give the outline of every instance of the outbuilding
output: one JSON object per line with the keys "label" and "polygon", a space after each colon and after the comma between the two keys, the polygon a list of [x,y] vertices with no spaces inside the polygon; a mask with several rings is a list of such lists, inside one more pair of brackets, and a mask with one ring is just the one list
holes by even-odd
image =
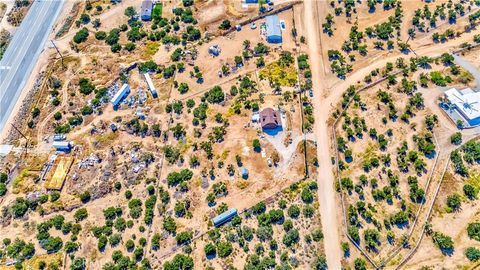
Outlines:
{"label": "outbuilding", "polygon": [[121,88],[117,91],[113,97],[112,96],[111,102],[115,110],[119,106],[121,101],[126,97],[127,97],[130,92],[130,88],[128,84],[124,83]]}
{"label": "outbuilding", "polygon": [[248,179],[249,175],[249,173],[248,169],[244,168],[246,167],[241,167],[240,169],[240,173],[243,179]]}
{"label": "outbuilding", "polygon": [[147,21],[151,20],[151,16],[153,7],[153,2],[150,0],[146,0],[142,1],[140,16],[143,21]]}
{"label": "outbuilding", "polygon": [[218,227],[229,221],[234,217],[237,215],[237,209],[233,208],[231,208],[217,216],[212,219],[214,226]]}
{"label": "outbuilding", "polygon": [[279,112],[271,108],[266,108],[260,112],[260,121],[262,129],[275,129],[282,126],[281,120]]}
{"label": "outbuilding", "polygon": [[52,145],[57,151],[68,152],[71,150],[72,146],[72,144],[70,142],[66,141],[54,141]]}
{"label": "outbuilding", "polygon": [[154,85],[153,84],[153,83],[149,74],[148,73],[144,73],[144,76],[150,91],[153,97],[156,98],[157,96],[157,91]]}
{"label": "outbuilding", "polygon": [[278,16],[276,15],[266,16],[266,38],[267,42],[275,44],[282,43],[282,34],[280,20]]}

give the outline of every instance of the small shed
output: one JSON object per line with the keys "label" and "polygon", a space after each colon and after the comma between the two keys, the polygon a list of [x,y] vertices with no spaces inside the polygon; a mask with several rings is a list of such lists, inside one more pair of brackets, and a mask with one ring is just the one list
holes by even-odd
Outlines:
{"label": "small shed", "polygon": [[66,138],[67,137],[63,134],[55,134],[53,137],[53,141],[64,141]]}
{"label": "small shed", "polygon": [[237,209],[233,208],[231,208],[217,216],[212,219],[214,226],[218,227],[227,222],[237,215]]}
{"label": "small shed", "polygon": [[266,16],[266,38],[267,42],[275,44],[282,43],[282,39],[280,19],[277,15]]}
{"label": "small shed", "polygon": [[217,45],[213,45],[208,48],[208,53],[213,56],[219,56],[219,55],[221,51],[220,46],[216,44]]}
{"label": "small shed", "polygon": [[252,117],[251,119],[253,123],[258,123],[260,120],[260,114],[258,113],[253,113]]}
{"label": "small shed", "polygon": [[266,108],[260,112],[260,119],[261,127],[264,129],[275,129],[282,126],[279,112],[271,108]]}
{"label": "small shed", "polygon": [[146,0],[142,1],[140,16],[143,21],[147,21],[151,20],[151,16],[153,7],[153,3],[152,0]]}
{"label": "small shed", "polygon": [[241,167],[243,168],[240,168],[240,171],[242,178],[247,179],[249,175],[249,173],[248,169],[245,168],[245,167]]}

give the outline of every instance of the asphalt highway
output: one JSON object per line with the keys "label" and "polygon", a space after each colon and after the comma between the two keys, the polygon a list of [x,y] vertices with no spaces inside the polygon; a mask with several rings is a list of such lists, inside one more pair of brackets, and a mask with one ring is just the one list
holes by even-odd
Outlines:
{"label": "asphalt highway", "polygon": [[42,50],[45,46],[48,36],[52,29],[54,23],[59,14],[65,0],[35,0],[29,11],[16,31],[0,63],[0,132],[4,129],[7,121],[25,85],[29,78]]}

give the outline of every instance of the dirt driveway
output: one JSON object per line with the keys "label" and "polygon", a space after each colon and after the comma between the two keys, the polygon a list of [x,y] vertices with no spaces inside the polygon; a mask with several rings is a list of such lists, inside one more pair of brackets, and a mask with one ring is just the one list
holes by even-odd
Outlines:
{"label": "dirt driveway", "polygon": [[325,88],[322,84],[323,72],[323,61],[321,55],[320,45],[318,36],[320,32],[318,16],[317,10],[326,10],[323,6],[327,1],[318,1],[308,0],[304,2],[305,15],[303,24],[311,26],[306,28],[312,74],[312,83],[315,94],[313,99],[315,118],[315,125],[314,129],[317,140],[317,155],[319,163],[318,186],[319,207],[321,216],[322,229],[324,234],[325,255],[329,269],[341,269],[341,260],[342,254],[340,246],[339,232],[340,224],[337,219],[337,210],[339,206],[335,199],[335,195],[334,183],[335,179],[332,170],[330,155],[328,126],[326,122],[329,114],[330,106],[323,97]]}

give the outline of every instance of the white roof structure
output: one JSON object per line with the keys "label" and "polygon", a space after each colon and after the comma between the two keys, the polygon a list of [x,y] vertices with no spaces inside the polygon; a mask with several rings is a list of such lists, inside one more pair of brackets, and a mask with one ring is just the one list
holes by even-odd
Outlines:
{"label": "white roof structure", "polygon": [[475,119],[480,117],[480,92],[476,92],[469,88],[460,91],[455,88],[451,88],[445,92],[446,98],[453,104],[463,117],[465,117],[467,121]]}
{"label": "white roof structure", "polygon": [[157,96],[157,92],[155,87],[153,83],[149,74],[148,73],[144,73],[144,76],[150,91],[151,91],[153,97],[156,97]]}
{"label": "white roof structure", "polygon": [[129,93],[130,89],[129,85],[125,83],[126,84],[123,84],[121,88],[117,91],[111,100],[111,101],[114,106],[118,106],[118,105],[123,98]]}
{"label": "white roof structure", "polygon": [[6,156],[12,151],[13,147],[13,145],[1,144],[0,147],[0,156]]}

